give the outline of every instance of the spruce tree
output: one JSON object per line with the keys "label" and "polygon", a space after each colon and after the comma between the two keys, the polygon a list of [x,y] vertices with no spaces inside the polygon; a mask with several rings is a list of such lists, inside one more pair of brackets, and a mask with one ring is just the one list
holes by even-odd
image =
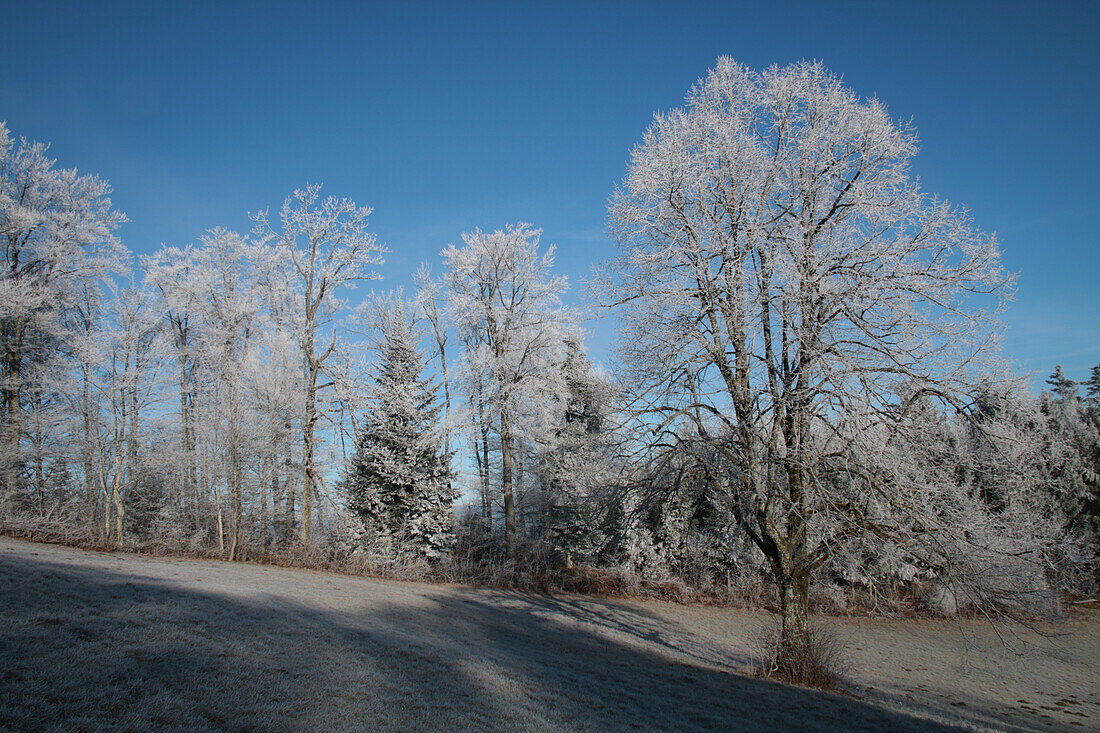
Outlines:
{"label": "spruce tree", "polygon": [[546,458],[546,532],[544,538],[549,548],[560,556],[566,565],[571,565],[574,555],[589,555],[598,543],[597,532],[598,512],[592,504],[592,487],[600,482],[601,460],[604,456],[604,424],[606,409],[607,387],[594,372],[580,342],[574,339],[565,339],[566,355],[560,367],[562,375],[562,391],[559,398],[563,403],[562,421],[554,435],[554,448]]}
{"label": "spruce tree", "polygon": [[1100,363],[1091,369],[1090,378],[1084,383],[1087,389],[1087,393],[1086,402],[1093,417],[1096,418],[1100,417]]}
{"label": "spruce tree", "polygon": [[400,555],[411,554],[435,560],[447,553],[452,541],[451,512],[455,492],[447,486],[451,477],[449,457],[443,449],[435,391],[429,380],[421,378],[423,359],[415,344],[407,313],[403,307],[383,308],[379,366],[372,395],[372,401],[344,482],[348,507],[362,522],[364,532],[361,541],[365,548]]}
{"label": "spruce tree", "polygon": [[1054,371],[1048,379],[1046,383],[1050,386],[1052,391],[1059,399],[1062,403],[1067,404],[1075,403],[1078,395],[1078,383],[1066,377],[1061,365],[1057,365]]}

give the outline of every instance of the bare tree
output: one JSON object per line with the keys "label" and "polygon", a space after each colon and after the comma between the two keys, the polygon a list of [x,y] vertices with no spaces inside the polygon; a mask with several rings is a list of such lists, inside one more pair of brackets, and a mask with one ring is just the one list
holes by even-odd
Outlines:
{"label": "bare tree", "polygon": [[[451,381],[447,361],[448,327],[445,317],[443,295],[440,282],[433,278],[429,266],[423,263],[414,275],[418,290],[414,301],[420,313],[429,323],[435,345],[434,357],[438,358],[444,394],[443,445],[444,453],[450,461],[451,451]],[[451,476],[448,476],[448,488],[451,488]]]}
{"label": "bare tree", "polygon": [[958,403],[971,388],[977,359],[994,345],[997,310],[1008,285],[994,239],[972,228],[968,214],[922,192],[908,167],[918,147],[912,127],[892,121],[881,102],[861,100],[821,64],[804,62],[759,73],[724,58],[688,92],[685,107],[657,116],[631,157],[625,180],[610,202],[610,225],[621,246],[621,257],[607,267],[601,283],[604,304],[618,306],[623,320],[625,377],[648,430],[674,440],[676,424],[689,420],[703,436],[725,434],[726,479],[738,522],[768,559],[779,589],[782,612],[780,665],[806,650],[809,578],[849,537],[874,532],[908,533],[907,538],[935,529],[925,512],[907,501],[906,484],[882,470],[881,447],[913,402],[930,395]]}
{"label": "bare tree", "polygon": [[[445,275],[449,315],[462,334],[473,391],[484,390],[485,403],[495,412],[496,429],[500,440],[501,484],[504,506],[506,552],[511,560],[516,560],[516,513],[513,468],[517,438],[522,434],[521,412],[535,412],[529,403],[538,399],[560,375],[557,365],[561,361],[565,340],[573,332],[573,317],[559,300],[566,287],[566,278],[552,275],[554,247],[540,255],[538,248],[541,231],[522,223],[487,235],[479,230],[463,235],[464,247],[450,246],[441,253],[448,269]],[[483,447],[487,447],[487,422],[483,415],[480,427]],[[480,470],[488,471],[486,455]]]}
{"label": "bare tree", "polygon": [[128,493],[135,484],[140,430],[140,412],[150,401],[155,375],[156,357],[153,344],[161,324],[152,312],[150,293],[129,287],[120,291],[112,304],[112,316],[106,336],[106,358],[102,396],[107,412],[106,434],[99,439],[104,442],[97,451],[97,479],[105,503],[104,534],[108,539],[112,536],[111,513],[114,513],[113,537],[116,545],[123,545]]}
{"label": "bare tree", "polygon": [[[190,284],[202,322],[201,338],[207,371],[217,385],[219,412],[225,423],[225,484],[229,502],[229,546],[220,548],[233,560],[242,538],[245,446],[244,404],[248,383],[241,367],[249,357],[250,341],[258,307],[247,256],[249,245],[239,234],[216,228],[201,240],[203,246],[194,252],[194,277]],[[221,505],[219,501],[219,537],[222,537]]]}
{"label": "bare tree", "polygon": [[0,349],[3,357],[0,409],[3,437],[0,476],[5,493],[10,497],[16,492],[23,467],[20,444],[23,429],[24,363],[29,354],[44,343],[41,336],[55,332],[64,313],[79,296],[82,286],[123,270],[126,253],[112,232],[127,219],[111,206],[109,184],[92,175],[79,175],[75,169],[56,169],[46,154],[48,145],[21,140],[16,145],[4,122],[0,122],[0,239],[5,257],[0,275]]}
{"label": "bare tree", "polygon": [[202,523],[203,498],[200,489],[196,452],[197,446],[195,414],[198,395],[198,352],[196,326],[197,295],[191,285],[195,266],[193,249],[189,246],[184,248],[163,246],[154,256],[141,258],[146,284],[155,288],[159,294],[168,324],[167,328],[177,363],[177,385],[179,408],[180,469],[179,474],[181,499],[185,507],[190,506],[197,525]]}
{"label": "bare tree", "polygon": [[279,212],[278,221],[273,224],[266,209],[255,214],[255,237],[258,243],[276,248],[285,256],[284,265],[294,269],[298,299],[303,311],[299,340],[306,376],[303,421],[303,489],[301,515],[300,542],[308,545],[311,534],[311,515],[314,495],[321,478],[315,460],[317,423],[325,412],[318,399],[319,391],[332,383],[319,383],[326,364],[337,348],[338,336],[332,326],[342,305],[336,291],[357,281],[381,278],[371,267],[383,262],[384,249],[367,229],[370,207],[360,207],[349,199],[327,198],[319,202],[320,185],[308,185],[286,198]]}

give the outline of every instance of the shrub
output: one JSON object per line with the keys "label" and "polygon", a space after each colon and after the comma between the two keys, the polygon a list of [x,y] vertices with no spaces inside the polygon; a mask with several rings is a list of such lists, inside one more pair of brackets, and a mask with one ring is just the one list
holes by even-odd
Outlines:
{"label": "shrub", "polygon": [[811,628],[804,644],[796,644],[784,649],[780,645],[781,634],[777,625],[769,624],[759,634],[755,656],[755,667],[758,675],[766,679],[775,679],[783,682],[832,691],[837,688],[848,668],[848,663],[843,654],[843,645],[832,630],[819,626]]}

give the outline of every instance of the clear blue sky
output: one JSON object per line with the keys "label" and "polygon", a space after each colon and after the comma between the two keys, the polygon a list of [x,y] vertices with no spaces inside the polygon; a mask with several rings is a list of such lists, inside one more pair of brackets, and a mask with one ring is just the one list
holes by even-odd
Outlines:
{"label": "clear blue sky", "polygon": [[[1100,360],[1099,232],[1100,2],[1011,3],[919,2],[521,3],[66,3],[0,2],[0,114],[15,134],[50,142],[62,165],[100,174],[113,184],[116,204],[133,220],[121,232],[127,246],[139,253],[193,241],[206,229],[218,225],[248,231],[247,212],[278,204],[295,186],[322,181],[327,192],[374,206],[373,228],[390,249],[383,286],[406,284],[411,271],[465,231],[525,220],[545,229],[544,241],[559,245],[559,266],[576,284],[594,262],[614,253],[604,234],[605,202],[654,111],[678,106],[688,88],[722,53],[755,67],[820,58],[862,96],[878,95],[896,118],[913,118],[923,143],[915,166],[927,189],[970,207],[979,226],[999,234],[1007,267],[1019,273],[1018,296],[1007,317],[1006,354],[1039,385],[1057,362],[1079,380]],[[602,326],[592,350],[599,358],[610,336]]]}

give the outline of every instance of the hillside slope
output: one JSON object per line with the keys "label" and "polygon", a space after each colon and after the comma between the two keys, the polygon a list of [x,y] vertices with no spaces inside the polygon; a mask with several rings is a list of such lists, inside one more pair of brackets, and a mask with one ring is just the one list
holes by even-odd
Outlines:
{"label": "hillside slope", "polygon": [[1080,730],[1100,725],[1100,619],[1078,619],[1020,659],[1006,653],[986,627],[976,623],[830,620],[851,649],[850,694],[833,696],[743,676],[767,615],[736,610],[578,597],[557,597],[386,581],[253,565],[89,552],[0,538],[0,729],[41,729],[486,730],[777,729],[926,730],[949,726]]}

